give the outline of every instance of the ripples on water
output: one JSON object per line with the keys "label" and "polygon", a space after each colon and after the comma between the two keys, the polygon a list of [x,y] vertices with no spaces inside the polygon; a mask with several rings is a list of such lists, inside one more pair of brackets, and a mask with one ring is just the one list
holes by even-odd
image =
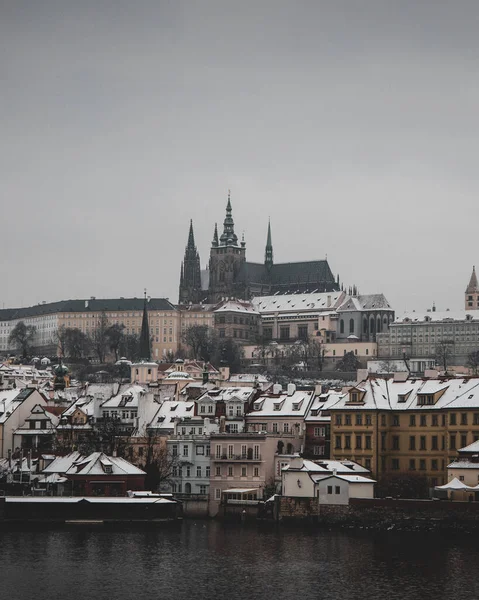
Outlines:
{"label": "ripples on water", "polygon": [[438,534],[384,533],[271,528],[258,529],[253,526],[224,525],[214,522],[189,521],[176,528],[134,531],[74,530],[34,531],[11,531],[0,533],[0,599],[5,600],[105,600],[196,599],[255,600],[283,599],[400,600],[479,599],[479,586],[476,580],[479,564],[479,550],[473,537],[443,539]]}

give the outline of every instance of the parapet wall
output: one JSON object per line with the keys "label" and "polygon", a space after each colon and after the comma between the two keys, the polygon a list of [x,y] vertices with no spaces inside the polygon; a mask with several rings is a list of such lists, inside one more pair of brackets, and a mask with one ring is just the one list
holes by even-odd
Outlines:
{"label": "parapet wall", "polygon": [[315,498],[302,498],[282,497],[277,499],[277,518],[283,522],[306,520],[329,526],[338,525],[345,525],[376,528],[392,528],[397,526],[405,529],[430,528],[464,528],[479,529],[479,502],[456,502],[437,500],[371,499],[350,499],[350,505],[320,505]]}

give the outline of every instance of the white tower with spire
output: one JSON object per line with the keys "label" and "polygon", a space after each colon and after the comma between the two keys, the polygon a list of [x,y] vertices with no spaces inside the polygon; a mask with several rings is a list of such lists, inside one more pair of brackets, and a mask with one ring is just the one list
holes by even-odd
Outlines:
{"label": "white tower with spire", "polygon": [[477,277],[474,265],[473,268],[469,283],[466,289],[465,296],[465,310],[479,310],[479,286]]}

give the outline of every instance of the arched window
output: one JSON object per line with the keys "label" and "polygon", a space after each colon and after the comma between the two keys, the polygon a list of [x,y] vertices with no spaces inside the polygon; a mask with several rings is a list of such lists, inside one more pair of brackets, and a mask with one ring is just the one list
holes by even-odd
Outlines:
{"label": "arched window", "polygon": [[363,332],[364,334],[368,334],[368,322],[367,318],[364,318],[363,323]]}
{"label": "arched window", "polygon": [[186,494],[190,494],[191,492],[191,485],[190,483],[186,483],[185,486],[185,492]]}
{"label": "arched window", "polygon": [[380,316],[378,314],[377,319],[377,330],[376,330],[378,333],[382,331],[382,325]]}
{"label": "arched window", "polygon": [[349,322],[349,332],[350,334],[354,334],[354,320],[352,317]]}
{"label": "arched window", "polygon": [[344,334],[344,321],[342,318],[340,321],[340,333],[343,334]]}
{"label": "arched window", "polygon": [[291,443],[288,443],[287,446],[287,454],[292,454],[293,451],[293,447]]}
{"label": "arched window", "polygon": [[374,317],[371,317],[370,322],[370,334],[373,335],[374,335],[375,331],[375,321]]}

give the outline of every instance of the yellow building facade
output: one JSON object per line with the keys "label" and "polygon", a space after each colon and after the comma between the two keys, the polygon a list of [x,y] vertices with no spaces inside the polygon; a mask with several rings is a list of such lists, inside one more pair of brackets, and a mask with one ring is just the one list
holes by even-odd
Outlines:
{"label": "yellow building facade", "polygon": [[457,457],[457,450],[479,439],[479,393],[475,388],[479,386],[479,378],[469,378],[465,380],[407,380],[403,382],[369,379],[350,390],[335,405],[330,407],[331,421],[331,456],[339,460],[350,459],[358,462],[372,471],[374,477],[378,478],[391,474],[414,473],[426,476],[430,486],[441,485],[447,481],[447,466]]}

